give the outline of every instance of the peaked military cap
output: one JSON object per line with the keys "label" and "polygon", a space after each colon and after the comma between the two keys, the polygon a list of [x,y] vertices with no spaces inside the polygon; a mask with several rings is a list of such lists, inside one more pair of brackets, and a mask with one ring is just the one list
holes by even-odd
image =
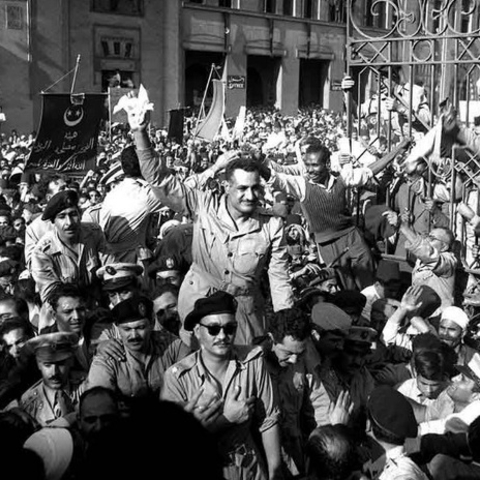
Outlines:
{"label": "peaked military cap", "polygon": [[70,332],[56,332],[52,333],[39,335],[27,341],[25,347],[35,354],[36,358],[42,361],[48,361],[52,362],[64,360],[73,356],[79,340],[77,334]]}
{"label": "peaked military cap", "polygon": [[129,285],[135,279],[145,271],[142,266],[132,263],[112,263],[99,268],[96,273],[97,277],[101,279],[103,283],[103,289],[107,291],[110,290],[114,290]]}

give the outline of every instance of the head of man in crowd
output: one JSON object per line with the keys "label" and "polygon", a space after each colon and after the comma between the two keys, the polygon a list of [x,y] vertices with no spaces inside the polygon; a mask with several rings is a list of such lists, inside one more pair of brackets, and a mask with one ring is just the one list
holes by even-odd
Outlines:
{"label": "head of man in crowd", "polygon": [[389,448],[396,446],[403,446],[407,438],[416,438],[418,430],[417,423],[412,406],[406,398],[400,392],[389,386],[379,386],[374,389],[369,398],[367,405],[367,412],[372,436],[383,446]]}
{"label": "head of man in crowd", "polygon": [[456,350],[462,343],[467,331],[470,319],[464,311],[458,307],[450,306],[444,309],[441,315],[438,332],[441,340]]}
{"label": "head of man in crowd", "polygon": [[455,411],[460,411],[465,407],[474,401],[480,399],[480,353],[475,353],[467,365],[456,365],[456,369],[460,373],[446,390],[448,395],[453,401],[455,405]]}
{"label": "head of man in crowd", "polygon": [[96,273],[97,277],[102,281],[102,286],[103,290],[107,295],[112,308],[119,303],[140,293],[140,286],[139,277],[143,272],[143,267],[137,264],[131,263],[112,263],[99,268]]}
{"label": "head of man in crowd", "polygon": [[357,462],[357,448],[354,441],[354,433],[345,425],[338,424],[334,425],[326,425],[316,428],[310,435],[306,447],[306,453],[309,460],[309,478],[313,480],[348,479],[356,468]]}
{"label": "head of man in crowd", "polygon": [[155,260],[147,269],[149,277],[155,278],[156,285],[169,284],[180,287],[184,277],[179,260],[175,256],[169,255],[162,255]]}
{"label": "head of man in crowd", "polygon": [[401,285],[401,281],[399,264],[396,262],[381,260],[378,266],[375,277],[375,288],[380,298],[390,298],[394,299],[397,298]]}
{"label": "head of man in crowd", "polygon": [[331,359],[335,358],[343,349],[345,340],[352,325],[352,320],[345,312],[338,307],[328,302],[320,302],[314,305],[311,314],[312,329],[311,336],[314,344],[321,357]]}
{"label": "head of man in crowd", "polygon": [[366,304],[366,297],[362,294],[356,290],[339,290],[339,291],[330,296],[330,301],[334,304],[340,308],[350,316],[354,325],[359,324],[361,317],[362,311]]}
{"label": "head of man in crowd", "polygon": [[81,290],[74,284],[59,284],[53,291],[49,298],[49,302],[52,308],[53,314],[59,332],[71,332],[76,333],[79,337],[83,336],[87,316],[86,301],[85,296]]}
{"label": "head of man in crowd", "polygon": [[11,317],[13,318],[6,319],[0,327],[0,341],[8,355],[9,355],[18,362],[22,349],[27,341],[35,335],[31,324],[22,318],[18,317]]}
{"label": "head of man in crowd", "polygon": [[73,190],[64,190],[53,196],[49,201],[42,215],[42,220],[47,221],[51,221],[54,225],[55,230],[60,240],[67,244],[76,243],[79,238],[81,226],[81,222],[80,211],[78,207],[78,194]]}
{"label": "head of man in crowd", "polygon": [[139,160],[134,146],[131,146],[124,148],[121,154],[121,166],[124,173],[125,177],[138,178],[142,177]]}
{"label": "head of man in crowd", "polygon": [[321,291],[326,293],[332,295],[338,292],[340,288],[335,268],[323,268],[318,274],[315,279],[310,282],[309,286],[313,286]]}
{"label": "head of man in crowd", "polygon": [[440,350],[421,350],[413,355],[413,359],[414,371],[415,369],[417,387],[424,397],[428,399],[435,399],[447,386],[449,382],[449,378],[445,364],[446,360]]}
{"label": "head of man in crowd", "polygon": [[156,287],[152,295],[156,320],[156,322],[164,328],[178,336],[180,325],[180,321],[178,313],[178,302],[179,288],[176,286],[168,283]]}
{"label": "head of man in crowd", "polygon": [[241,157],[233,160],[227,166],[225,175],[226,181],[227,207],[230,214],[234,220],[244,217],[250,217],[255,211],[264,195],[264,191],[261,180],[262,167],[260,163],[250,158]]}
{"label": "head of man in crowd", "polygon": [[298,308],[285,309],[275,312],[273,320],[269,329],[269,336],[272,341],[272,348],[271,352],[274,356],[279,366],[283,368],[296,364],[302,357],[306,351],[307,343],[311,331],[309,318],[307,314]]}
{"label": "head of man in crowd", "polygon": [[345,379],[351,379],[365,366],[367,357],[370,355],[373,342],[377,335],[376,331],[368,327],[357,327],[355,326],[350,328],[344,342],[343,348],[333,359],[332,364],[335,370]]}
{"label": "head of man in crowd", "polygon": [[112,316],[117,330],[124,348],[135,354],[143,354],[148,353],[150,346],[150,340],[154,325],[153,312],[153,302],[146,297],[140,295],[136,295],[115,305],[112,311]]}
{"label": "head of man in crowd", "polygon": [[65,190],[67,187],[67,183],[65,178],[59,175],[54,175],[48,179],[46,195],[46,200],[48,201],[55,195],[60,192]]}
{"label": "head of man in crowd", "polygon": [[21,317],[28,320],[28,306],[24,300],[20,298],[17,298],[9,294],[4,293],[0,295],[0,326],[5,319],[12,317]]}
{"label": "head of man in crowd", "polygon": [[203,355],[209,358],[224,360],[228,359],[231,353],[238,324],[235,318],[237,303],[234,297],[227,292],[217,291],[208,297],[199,299],[194,303],[194,308],[186,317],[184,321],[184,329],[188,331],[193,331],[199,343]]}
{"label": "head of man in crowd", "polygon": [[49,388],[53,390],[60,390],[64,388],[68,385],[70,373],[73,363],[75,349],[78,343],[78,337],[75,333],[61,332],[52,333],[39,335],[31,339],[26,343],[25,347],[31,350],[35,355],[36,361],[42,377],[43,383]]}
{"label": "head of man in crowd", "polygon": [[330,158],[331,154],[328,148],[321,144],[317,143],[313,143],[306,149],[305,159],[304,161],[308,178],[311,182],[325,184],[329,177],[330,173]]}
{"label": "head of man in crowd", "polygon": [[445,252],[450,251],[454,242],[455,238],[452,231],[447,228],[441,227],[433,228],[428,235],[428,239],[433,247],[440,252]]}
{"label": "head of man in crowd", "polygon": [[79,401],[78,422],[81,434],[85,441],[90,442],[95,440],[102,432],[116,424],[120,417],[119,404],[114,391],[101,386],[96,386],[84,392],[81,396]]}
{"label": "head of man in crowd", "polygon": [[16,281],[17,280],[19,263],[14,260],[10,259],[6,259],[1,261],[0,262],[0,286],[4,292],[9,294],[13,294]]}

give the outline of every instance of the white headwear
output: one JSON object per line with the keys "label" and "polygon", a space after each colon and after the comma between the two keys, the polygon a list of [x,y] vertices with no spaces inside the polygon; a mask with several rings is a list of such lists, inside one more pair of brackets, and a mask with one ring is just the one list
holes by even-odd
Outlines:
{"label": "white headwear", "polygon": [[44,463],[46,480],[60,480],[65,473],[70,464],[73,454],[73,441],[72,436],[66,428],[59,428],[45,427],[31,435],[24,444],[24,448],[32,450],[40,456]]}
{"label": "white headwear", "polygon": [[458,307],[453,306],[449,306],[444,309],[441,315],[441,320],[447,319],[452,321],[458,325],[464,330],[467,328],[470,320],[467,314],[463,310]]}

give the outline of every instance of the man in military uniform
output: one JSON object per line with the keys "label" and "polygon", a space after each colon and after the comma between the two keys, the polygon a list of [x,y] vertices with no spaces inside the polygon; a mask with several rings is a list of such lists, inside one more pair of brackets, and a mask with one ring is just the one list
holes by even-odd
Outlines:
{"label": "man in military uniform", "polygon": [[132,297],[136,294],[140,293],[141,286],[139,277],[143,274],[144,268],[138,264],[121,262],[122,263],[109,263],[97,270],[96,275],[102,282],[102,289],[108,296],[112,308],[122,301]]}
{"label": "man in military uniform", "polygon": [[[260,480],[277,477],[281,470],[280,437],[278,422],[279,411],[276,402],[270,377],[265,365],[261,348],[233,344],[238,323],[235,318],[236,302],[233,296],[219,290],[209,297],[196,300],[194,309],[185,319],[184,328],[195,333],[201,348],[166,371],[161,398],[179,404],[191,412],[214,434],[224,462],[223,474],[225,479],[251,479]],[[261,439],[265,455],[260,452],[254,438]],[[264,457],[269,465],[264,465]]]}
{"label": "man in military uniform", "polygon": [[45,426],[57,419],[75,411],[76,406],[82,393],[85,389],[85,377],[76,372],[71,371],[75,351],[78,341],[78,336],[74,333],[59,332],[36,336],[26,343],[26,347],[34,352],[37,364],[42,376],[41,380],[35,384],[22,395],[19,404],[40,426]]}
{"label": "man in military uniform", "polygon": [[[263,193],[261,176],[262,166],[253,158],[240,158],[239,152],[231,151],[220,155],[215,164],[200,175],[193,175],[184,183],[166,167],[163,159],[159,161],[150,143],[146,130],[147,122],[129,116],[129,120],[134,136],[143,176],[154,187],[154,191],[166,206],[193,219],[194,230],[192,248],[193,262],[180,288],[179,303],[179,314],[182,321],[193,308],[196,299],[205,297],[217,290],[228,291],[238,300],[237,318],[238,322],[237,344],[250,344],[253,338],[266,333],[265,303],[261,287],[263,276],[267,268],[273,307],[275,311],[292,307],[294,300],[287,268],[288,258],[284,236],[283,220],[259,208]],[[205,187],[206,179],[213,176],[225,168],[226,188],[223,194]],[[193,339],[183,330],[181,334],[184,341],[190,344]]]}
{"label": "man in military uniform", "polygon": [[88,387],[101,386],[109,388],[126,397],[142,397],[154,394],[159,395],[163,382],[163,376],[167,368],[189,354],[190,350],[177,337],[163,329],[154,331],[153,302],[144,296],[137,295],[117,304],[112,311],[116,332],[124,352],[124,360],[118,359],[102,354],[97,354],[93,360],[88,377]]}
{"label": "man in military uniform", "polygon": [[155,260],[147,269],[148,275],[155,280],[156,287],[167,283],[175,286],[180,287],[184,277],[179,260],[175,256],[163,255]]}
{"label": "man in military uniform", "polygon": [[38,243],[32,254],[32,274],[40,294],[42,302],[45,302],[58,283],[75,283],[80,287],[88,287],[94,299],[98,294],[95,290],[97,279],[95,272],[102,265],[106,252],[106,245],[104,235],[98,226],[93,224],[81,224],[80,219],[80,212],[78,206],[78,194],[72,190],[67,190],[58,193],[51,198],[42,216],[43,220],[52,222],[54,227],[52,231],[46,233]]}

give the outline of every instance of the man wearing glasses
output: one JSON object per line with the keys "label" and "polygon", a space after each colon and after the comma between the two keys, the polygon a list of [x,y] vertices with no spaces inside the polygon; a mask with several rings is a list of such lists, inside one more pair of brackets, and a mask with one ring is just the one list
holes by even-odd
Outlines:
{"label": "man wearing glasses", "polygon": [[395,212],[389,211],[384,213],[391,224],[399,224],[399,229],[406,239],[405,248],[417,258],[412,274],[412,286],[426,285],[432,288],[439,296],[442,302],[440,307],[440,311],[454,303],[454,295],[455,273],[457,266],[457,259],[451,249],[454,239],[454,234],[448,229],[443,227],[433,228],[427,236],[418,235],[412,228],[409,222],[408,215],[402,214],[399,218]]}
{"label": "man wearing glasses", "polygon": [[[223,475],[227,479],[272,479],[280,475],[281,458],[278,419],[279,411],[273,395],[271,380],[266,367],[260,347],[233,345],[237,326],[235,316],[237,303],[233,296],[223,291],[218,291],[209,297],[198,299],[195,303],[194,308],[185,319],[183,328],[194,333],[200,346],[198,350],[167,370],[162,391],[162,398],[179,404],[192,413],[216,437],[219,451],[224,461]],[[267,461],[265,465],[252,433],[256,432],[261,439]]]}

